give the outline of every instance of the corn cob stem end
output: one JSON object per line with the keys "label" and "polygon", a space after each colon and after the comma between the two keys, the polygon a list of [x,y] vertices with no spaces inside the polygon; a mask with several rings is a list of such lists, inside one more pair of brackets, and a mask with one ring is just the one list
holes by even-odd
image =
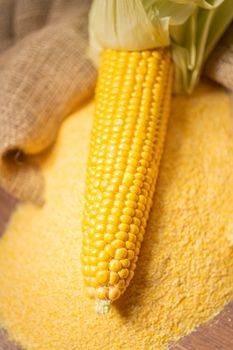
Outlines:
{"label": "corn cob stem end", "polygon": [[111,301],[109,300],[101,300],[99,299],[95,301],[95,309],[98,314],[106,314],[108,313],[110,309]]}

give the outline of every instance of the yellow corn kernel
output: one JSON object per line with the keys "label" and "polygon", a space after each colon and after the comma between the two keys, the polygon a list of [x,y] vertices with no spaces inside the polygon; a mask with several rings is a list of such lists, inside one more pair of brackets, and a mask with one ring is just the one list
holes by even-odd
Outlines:
{"label": "yellow corn kernel", "polygon": [[125,224],[131,224],[132,220],[133,220],[131,216],[127,215],[122,215],[120,218],[121,222]]}
{"label": "yellow corn kernel", "polygon": [[104,250],[102,251],[100,251],[98,255],[98,261],[108,261],[109,257],[109,254]]}
{"label": "yellow corn kernel", "polygon": [[109,254],[110,257],[114,257],[116,249],[110,244],[105,247],[105,252],[106,250],[107,254]]}
{"label": "yellow corn kernel", "polygon": [[104,240],[106,243],[110,243],[115,239],[115,235],[114,234],[106,233],[104,236]]}
{"label": "yellow corn kernel", "polygon": [[126,269],[123,269],[120,271],[118,273],[120,277],[120,278],[125,279],[127,278],[129,274],[129,270],[125,268]]}
{"label": "yellow corn kernel", "polygon": [[130,270],[128,278],[129,282],[133,277],[134,275],[134,271],[132,270]]}
{"label": "yellow corn kernel", "polygon": [[123,241],[127,241],[129,238],[129,234],[125,232],[119,231],[116,235],[116,239],[122,240]]}
{"label": "yellow corn kernel", "polygon": [[130,227],[130,233],[135,234],[135,235],[139,233],[139,227],[137,225],[133,224],[131,224]]}
{"label": "yellow corn kernel", "polygon": [[128,200],[128,201],[125,202],[125,206],[128,208],[133,208],[134,210],[137,206],[137,203],[133,201]]}
{"label": "yellow corn kernel", "polygon": [[85,280],[86,284],[90,286],[95,288],[98,287],[98,282],[95,277],[86,277]]}
{"label": "yellow corn kernel", "polygon": [[95,266],[97,264],[98,260],[98,258],[93,256],[87,256],[87,260],[89,265],[94,265]]}
{"label": "yellow corn kernel", "polygon": [[125,223],[121,223],[119,226],[119,230],[123,232],[129,232],[130,228],[130,226],[129,225]]}
{"label": "yellow corn kernel", "polygon": [[123,210],[123,212],[125,215],[132,216],[135,214],[135,210],[131,208],[126,206]]}
{"label": "yellow corn kernel", "polygon": [[107,224],[106,231],[107,232],[110,234],[116,234],[117,230],[117,227],[114,225],[109,224],[108,226]]}
{"label": "yellow corn kernel", "polygon": [[109,299],[112,301],[118,299],[120,295],[120,290],[118,288],[114,287],[110,287],[109,290]]}
{"label": "yellow corn kernel", "polygon": [[99,271],[103,271],[108,270],[108,269],[109,264],[108,261],[103,261],[105,260],[98,262],[98,266],[97,267]]}
{"label": "yellow corn kernel", "polygon": [[119,282],[114,286],[120,289],[124,288],[125,284],[125,280],[124,279],[120,279]]}
{"label": "yellow corn kernel", "polygon": [[98,271],[96,274],[96,278],[98,282],[101,285],[108,282],[109,278],[109,271]]}
{"label": "yellow corn kernel", "polygon": [[83,239],[81,260],[83,273],[88,295],[102,302],[105,306],[112,301],[117,299],[123,293],[133,277],[145,231],[154,194],[159,163],[162,153],[169,111],[172,81],[172,65],[170,52],[167,48],[153,50],[148,50],[144,52],[130,52],[105,49],[102,54],[98,81],[96,91],[96,107],[93,128],[91,138],[91,145],[87,171],[85,206],[83,217]]}
{"label": "yellow corn kernel", "polygon": [[130,262],[129,259],[122,259],[124,260],[120,260],[120,261],[122,265],[122,266],[126,268],[130,266]]}
{"label": "yellow corn kernel", "polygon": [[134,271],[136,268],[136,264],[134,263],[132,263],[131,267],[131,271]]}
{"label": "yellow corn kernel", "polygon": [[135,244],[129,241],[128,240],[125,244],[126,248],[130,250],[134,250],[135,248]]}
{"label": "yellow corn kernel", "polygon": [[104,287],[99,287],[98,289],[97,287],[96,293],[96,297],[101,300],[102,299],[107,299],[108,297],[108,288]]}
{"label": "yellow corn kernel", "polygon": [[94,299],[95,297],[95,289],[91,287],[87,287],[86,291],[87,289],[87,293],[89,297],[89,298]]}
{"label": "yellow corn kernel", "polygon": [[136,235],[132,233],[129,233],[128,236],[129,241],[135,243],[137,239]]}
{"label": "yellow corn kernel", "polygon": [[122,266],[121,262],[118,260],[111,260],[109,264],[109,267],[110,271],[119,272],[117,271],[121,270]]}
{"label": "yellow corn kernel", "polygon": [[111,243],[112,246],[117,249],[118,248],[123,248],[125,245],[124,241],[117,239],[115,240]]}
{"label": "yellow corn kernel", "polygon": [[131,260],[133,259],[135,255],[134,251],[130,250],[128,250],[128,259]]}
{"label": "yellow corn kernel", "polygon": [[92,245],[96,248],[100,250],[104,248],[105,246],[105,242],[102,240],[98,240],[100,241],[93,241]]}
{"label": "yellow corn kernel", "polygon": [[119,280],[119,276],[117,272],[110,272],[110,277],[109,282],[112,286],[113,285],[117,284]]}
{"label": "yellow corn kernel", "polygon": [[115,254],[115,258],[118,259],[123,259],[127,257],[127,253],[128,253],[126,248],[120,248],[116,250]]}
{"label": "yellow corn kernel", "polygon": [[81,269],[84,276],[89,276],[89,266],[85,265],[81,267],[83,268]]}

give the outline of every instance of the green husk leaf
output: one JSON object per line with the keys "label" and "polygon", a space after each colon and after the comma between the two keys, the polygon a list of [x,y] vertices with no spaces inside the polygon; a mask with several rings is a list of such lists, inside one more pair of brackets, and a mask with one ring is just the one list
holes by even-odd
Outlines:
{"label": "green husk leaf", "polygon": [[210,53],[218,40],[230,23],[233,17],[232,0],[94,0],[91,10],[89,24],[90,46],[90,55],[97,61],[100,53],[103,48],[109,48],[121,50],[142,50],[155,48],[170,45],[172,49],[173,59],[175,63],[175,92],[191,92],[198,80],[204,63]]}
{"label": "green husk leaf", "polygon": [[169,45],[169,36],[167,23],[162,23],[159,18],[155,11],[151,20],[143,7],[143,2],[140,0],[95,0],[93,3],[90,14],[90,30],[91,38],[95,38],[101,48],[112,48],[122,50],[142,50],[157,47]]}
{"label": "green husk leaf", "polygon": [[220,38],[232,20],[233,16],[232,0],[219,1],[221,0],[212,1],[212,8],[210,3],[205,5],[206,1],[195,1],[198,5],[194,10],[192,14],[184,24],[176,27],[171,25],[170,30],[170,34],[173,58],[175,65],[175,92],[180,93],[184,92],[191,93],[198,81],[204,64],[209,55]]}

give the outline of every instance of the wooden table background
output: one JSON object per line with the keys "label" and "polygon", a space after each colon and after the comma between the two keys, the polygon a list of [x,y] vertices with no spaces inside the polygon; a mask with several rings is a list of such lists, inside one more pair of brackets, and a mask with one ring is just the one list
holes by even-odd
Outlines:
{"label": "wooden table background", "polygon": [[[172,346],[170,350],[233,350],[233,302],[228,305],[225,308],[216,318],[205,325],[200,327],[193,333],[185,337],[178,343],[174,346]],[[17,204],[15,200],[0,189],[0,237],[3,232],[6,226],[12,212]],[[20,347],[14,344],[8,340],[5,332],[0,330],[0,350],[20,350]]]}

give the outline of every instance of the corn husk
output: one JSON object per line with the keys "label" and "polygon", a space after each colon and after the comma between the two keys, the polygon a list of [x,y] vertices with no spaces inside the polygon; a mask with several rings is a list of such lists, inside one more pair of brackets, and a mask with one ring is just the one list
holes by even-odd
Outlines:
{"label": "corn husk", "polygon": [[100,53],[103,48],[108,48],[122,50],[142,50],[151,49],[164,46],[171,46],[173,57],[175,64],[175,92],[186,92],[190,93],[199,79],[202,69],[204,63],[220,37],[233,19],[233,0],[94,0],[91,10],[89,24],[90,46],[90,54],[96,63]]}

